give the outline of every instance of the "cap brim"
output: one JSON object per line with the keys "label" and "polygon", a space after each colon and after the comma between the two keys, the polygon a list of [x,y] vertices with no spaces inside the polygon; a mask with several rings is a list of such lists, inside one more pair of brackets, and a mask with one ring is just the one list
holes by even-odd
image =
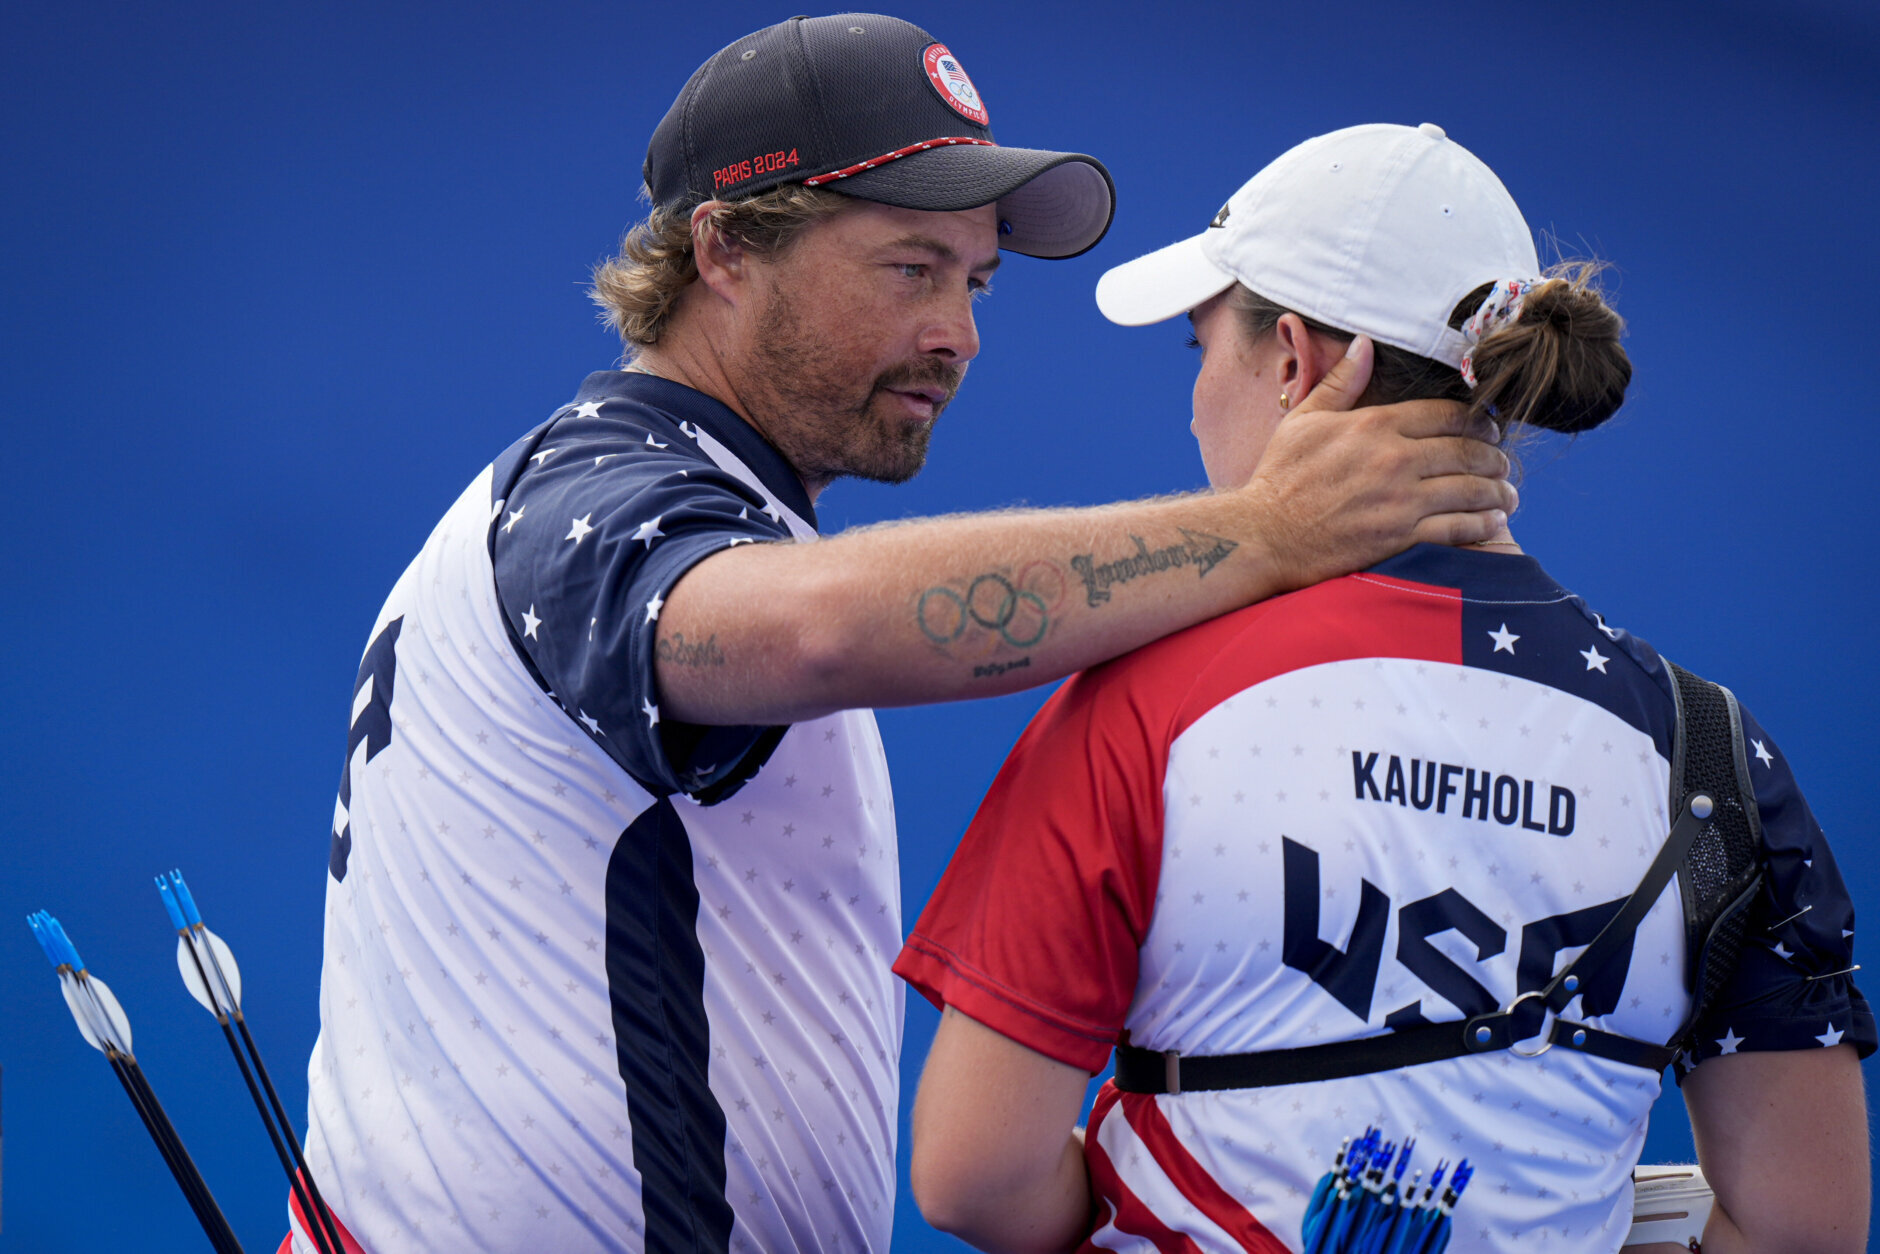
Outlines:
{"label": "cap brim", "polygon": [[1128,327],[1157,323],[1187,312],[1233,285],[1236,279],[1207,257],[1202,248],[1204,236],[1198,235],[1145,255],[1107,271],[1097,282],[1095,297],[1100,311],[1111,321]]}
{"label": "cap brim", "polygon": [[1100,162],[1086,155],[985,145],[960,145],[931,148],[822,185],[824,189],[901,207],[946,212],[997,203],[1001,224],[1000,248],[1046,259],[1070,258],[1089,250],[1104,237],[1114,214],[1114,194],[1111,176]]}

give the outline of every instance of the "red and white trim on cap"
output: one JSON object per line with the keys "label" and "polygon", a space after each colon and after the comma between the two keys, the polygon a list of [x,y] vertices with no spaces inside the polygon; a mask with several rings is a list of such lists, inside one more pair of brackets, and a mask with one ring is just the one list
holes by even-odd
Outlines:
{"label": "red and white trim on cap", "polygon": [[839,170],[815,176],[802,180],[803,185],[812,187],[853,176],[906,156],[943,146],[965,145],[984,146],[997,146],[993,141],[971,137],[943,137],[909,146]]}

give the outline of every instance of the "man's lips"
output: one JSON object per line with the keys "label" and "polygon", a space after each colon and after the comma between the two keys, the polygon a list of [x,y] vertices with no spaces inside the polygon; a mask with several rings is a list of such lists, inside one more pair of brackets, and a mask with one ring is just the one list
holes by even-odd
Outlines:
{"label": "man's lips", "polygon": [[916,417],[927,419],[933,418],[951,397],[950,390],[939,385],[911,387],[892,387],[884,389],[901,400],[905,407]]}

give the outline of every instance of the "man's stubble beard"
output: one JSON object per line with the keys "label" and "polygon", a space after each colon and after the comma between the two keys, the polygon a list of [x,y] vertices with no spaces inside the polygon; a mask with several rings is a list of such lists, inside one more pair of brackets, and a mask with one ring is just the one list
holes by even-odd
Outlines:
{"label": "man's stubble beard", "polygon": [[[856,369],[842,358],[840,349],[803,331],[791,299],[775,288],[760,317],[754,353],[756,372],[746,399],[763,430],[806,482],[827,482],[846,475],[895,485],[913,478],[924,465],[934,425],[962,379],[965,368],[924,356],[858,382]],[[889,387],[939,386],[946,391],[931,420],[919,423],[907,421]]]}

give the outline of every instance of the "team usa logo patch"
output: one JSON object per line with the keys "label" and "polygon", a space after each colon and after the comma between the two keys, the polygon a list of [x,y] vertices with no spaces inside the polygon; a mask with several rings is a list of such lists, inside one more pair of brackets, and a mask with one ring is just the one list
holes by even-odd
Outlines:
{"label": "team usa logo patch", "polygon": [[926,48],[923,55],[924,68],[929,79],[942,99],[957,112],[969,120],[981,126],[989,126],[989,115],[978,92],[956,57],[944,44],[935,43]]}

